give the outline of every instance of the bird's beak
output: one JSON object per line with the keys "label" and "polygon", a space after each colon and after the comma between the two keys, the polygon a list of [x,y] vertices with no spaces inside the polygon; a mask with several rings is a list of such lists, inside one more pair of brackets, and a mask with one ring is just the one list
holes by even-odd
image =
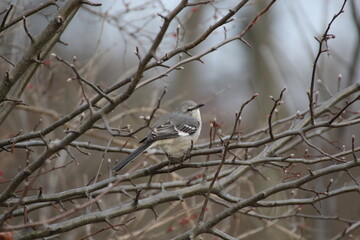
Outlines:
{"label": "bird's beak", "polygon": [[206,104],[199,104],[194,107],[186,110],[188,111],[192,111],[197,109],[205,105]]}
{"label": "bird's beak", "polygon": [[199,104],[194,108],[199,108],[205,105],[206,104]]}
{"label": "bird's beak", "polygon": [[200,104],[196,105],[193,109],[193,110],[198,109],[206,104]]}

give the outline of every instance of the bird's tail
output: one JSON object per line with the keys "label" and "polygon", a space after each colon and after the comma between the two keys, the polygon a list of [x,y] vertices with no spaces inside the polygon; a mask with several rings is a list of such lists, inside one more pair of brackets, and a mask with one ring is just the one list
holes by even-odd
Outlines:
{"label": "bird's tail", "polygon": [[154,142],[147,142],[145,143],[144,143],[130,154],[118,163],[112,170],[115,172],[119,171],[120,170],[125,166],[132,160],[134,159],[149,147]]}

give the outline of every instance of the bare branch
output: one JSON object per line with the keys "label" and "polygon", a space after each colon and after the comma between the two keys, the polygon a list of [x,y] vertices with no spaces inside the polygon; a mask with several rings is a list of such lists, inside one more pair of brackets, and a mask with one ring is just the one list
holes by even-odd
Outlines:
{"label": "bare branch", "polygon": [[344,0],[344,1],[338,13],[334,15],[320,39],[315,38],[318,42],[319,43],[318,50],[317,54],[313,63],[313,65],[311,77],[310,89],[308,94],[309,98],[309,107],[311,119],[310,117],[310,123],[313,124],[315,123],[314,106],[314,92],[315,78],[315,74],[317,67],[318,62],[321,55],[323,53],[328,51],[326,48],[324,51],[324,44],[327,45],[327,40],[335,38],[335,36],[328,33],[334,21],[344,12],[344,8],[346,4],[347,0]]}
{"label": "bare branch", "polygon": [[271,110],[269,115],[268,116],[268,122],[270,138],[271,138],[273,141],[274,137],[272,129],[272,118],[273,114],[276,109],[282,102],[281,102],[283,95],[284,91],[285,93],[286,88],[284,88],[281,92],[279,97],[278,99],[274,99],[271,95],[270,97],[272,101],[273,99],[274,103],[272,110]]}

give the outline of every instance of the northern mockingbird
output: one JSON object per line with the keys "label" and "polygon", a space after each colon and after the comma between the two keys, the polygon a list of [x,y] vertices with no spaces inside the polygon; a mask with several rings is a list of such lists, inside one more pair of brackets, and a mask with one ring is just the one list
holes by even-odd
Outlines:
{"label": "northern mockingbird", "polygon": [[141,145],[129,155],[117,164],[113,169],[115,172],[120,170],[132,160],[141,154],[142,152],[151,147],[161,147],[169,158],[182,158],[187,154],[193,144],[199,137],[202,124],[199,108],[205,104],[197,104],[193,101],[189,100],[190,101],[184,101],[179,104],[175,111],[164,115],[154,124],[149,133],[144,139],[140,141]]}

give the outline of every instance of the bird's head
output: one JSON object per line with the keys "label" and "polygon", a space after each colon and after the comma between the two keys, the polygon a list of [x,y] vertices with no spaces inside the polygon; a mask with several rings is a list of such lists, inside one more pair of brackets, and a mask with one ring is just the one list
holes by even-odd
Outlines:
{"label": "bird's head", "polygon": [[198,104],[191,100],[187,100],[182,102],[178,105],[177,110],[178,111],[188,114],[192,115],[192,111],[193,112],[203,106],[205,105],[203,104]]}

